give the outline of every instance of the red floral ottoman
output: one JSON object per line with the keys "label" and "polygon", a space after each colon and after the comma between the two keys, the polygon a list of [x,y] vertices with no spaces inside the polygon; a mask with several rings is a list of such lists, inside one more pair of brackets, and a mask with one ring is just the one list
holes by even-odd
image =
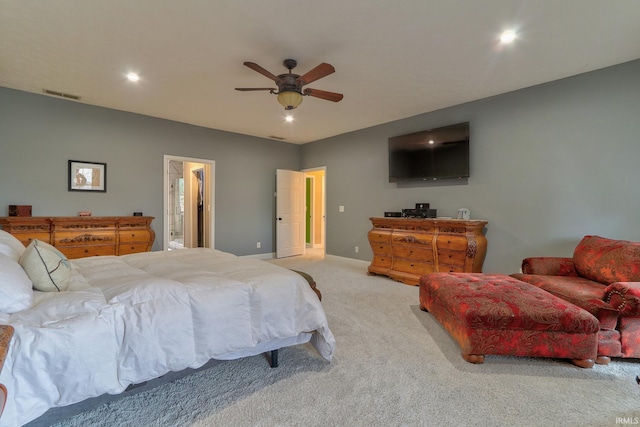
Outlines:
{"label": "red floral ottoman", "polygon": [[460,345],[464,360],[473,363],[483,363],[485,354],[561,358],[570,359],[577,367],[592,368],[596,357],[599,326],[597,319],[587,311],[534,286],[505,275],[473,273],[433,273],[420,278],[420,308],[431,313]]}

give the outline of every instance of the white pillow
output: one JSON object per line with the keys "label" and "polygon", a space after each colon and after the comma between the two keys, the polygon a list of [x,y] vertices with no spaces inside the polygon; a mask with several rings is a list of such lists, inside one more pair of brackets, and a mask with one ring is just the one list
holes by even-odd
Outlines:
{"label": "white pillow", "polygon": [[33,300],[33,294],[32,283],[23,269],[17,261],[6,255],[0,254],[0,312],[10,314],[15,313],[30,308]]}
{"label": "white pillow", "polygon": [[14,236],[4,230],[0,230],[0,253],[8,256],[17,261],[19,260],[20,256],[24,253],[25,249],[24,245]]}
{"label": "white pillow", "polygon": [[34,288],[41,291],[49,291],[58,292],[66,290],[69,284],[71,272],[71,264],[64,254],[51,245],[36,239],[31,242],[20,258],[19,262],[33,283]]}

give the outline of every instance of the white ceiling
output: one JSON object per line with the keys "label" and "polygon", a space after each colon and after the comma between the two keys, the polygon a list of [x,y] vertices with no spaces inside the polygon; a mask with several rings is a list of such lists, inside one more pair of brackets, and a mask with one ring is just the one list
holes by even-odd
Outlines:
{"label": "white ceiling", "polygon": [[[636,0],[308,0],[55,0],[2,0],[0,4],[0,86],[37,93],[47,89],[81,96],[80,102],[264,138],[281,137],[292,144],[309,142],[640,58],[640,1]],[[237,92],[234,87],[271,87],[274,82],[241,64],[245,61],[255,62],[276,75],[286,72],[281,62],[288,57],[299,61],[295,73],[302,74],[324,61],[334,65],[336,72],[307,86],[345,94],[339,104],[307,96],[294,112],[295,122],[284,123],[285,110],[269,92]],[[500,46],[496,39],[504,29],[515,29],[520,36],[513,45]],[[138,72],[142,80],[135,85],[124,78],[128,71]]]}

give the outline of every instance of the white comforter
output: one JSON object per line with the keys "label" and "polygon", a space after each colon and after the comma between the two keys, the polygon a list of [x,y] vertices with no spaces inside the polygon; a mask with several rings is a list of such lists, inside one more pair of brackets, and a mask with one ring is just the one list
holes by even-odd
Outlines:
{"label": "white comforter", "polygon": [[260,260],[242,258],[212,249],[189,249],[176,251],[143,253],[116,257],[96,257],[73,260],[72,282],[66,293],[37,293],[32,309],[0,318],[0,323],[14,325],[15,332],[0,379],[9,389],[9,397],[0,425],[19,426],[38,417],[52,407],[63,406],[106,393],[120,393],[130,384],[145,381],[172,371],[199,367],[211,359],[233,359],[310,341],[327,362],[331,360],[335,347],[335,341],[320,302],[305,280],[296,273]]}

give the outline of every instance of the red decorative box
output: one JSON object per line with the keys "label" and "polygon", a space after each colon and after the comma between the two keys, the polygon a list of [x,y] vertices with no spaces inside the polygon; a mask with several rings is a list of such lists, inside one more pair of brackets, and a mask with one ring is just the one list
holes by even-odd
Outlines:
{"label": "red decorative box", "polygon": [[33,216],[32,215],[32,206],[30,205],[9,205],[8,212],[8,216],[29,217]]}

